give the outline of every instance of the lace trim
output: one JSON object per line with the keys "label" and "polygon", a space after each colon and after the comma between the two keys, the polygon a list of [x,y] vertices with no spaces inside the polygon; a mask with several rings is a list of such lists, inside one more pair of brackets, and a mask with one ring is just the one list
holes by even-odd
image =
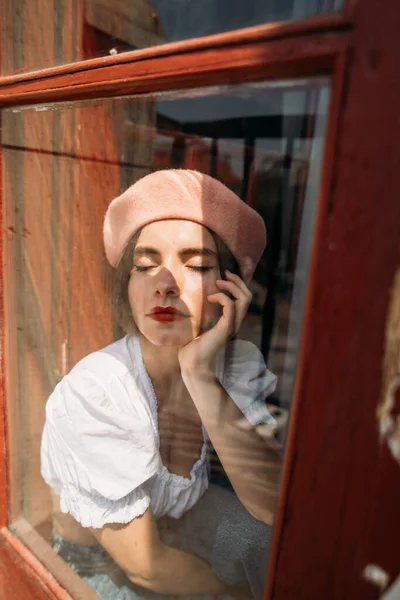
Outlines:
{"label": "lace trim", "polygon": [[195,483],[199,476],[199,470],[207,470],[206,456],[207,452],[207,445],[203,444],[201,456],[194,464],[190,472],[189,478],[176,474],[172,473],[163,465],[159,474],[160,478],[164,481],[168,483],[173,482],[182,486],[183,487],[188,487]]}
{"label": "lace trim", "polygon": [[258,400],[254,400],[244,408],[240,408],[246,418],[250,421],[252,425],[265,424],[277,425],[275,418],[271,415],[266,407]]}
{"label": "lace trim", "polygon": [[63,513],[69,513],[84,527],[102,528],[106,523],[118,523],[125,524],[142,515],[148,508],[150,504],[150,497],[144,494],[138,497],[138,491],[135,490],[120,500],[112,501],[98,494],[89,495],[85,493],[75,492],[72,496],[71,489],[61,489],[60,500],[60,508]]}

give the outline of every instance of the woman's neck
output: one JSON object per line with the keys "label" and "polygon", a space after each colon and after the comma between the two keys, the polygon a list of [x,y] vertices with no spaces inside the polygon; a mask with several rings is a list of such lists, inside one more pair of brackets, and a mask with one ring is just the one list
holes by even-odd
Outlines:
{"label": "woman's neck", "polygon": [[153,383],[166,382],[181,379],[181,375],[180,366],[178,358],[178,347],[172,347],[156,346],[151,343],[148,339],[141,335],[140,338],[140,342],[141,352],[146,369]]}

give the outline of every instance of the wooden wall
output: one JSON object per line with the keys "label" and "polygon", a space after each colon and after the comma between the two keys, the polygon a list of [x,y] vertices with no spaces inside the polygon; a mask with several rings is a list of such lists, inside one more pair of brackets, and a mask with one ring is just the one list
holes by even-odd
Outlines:
{"label": "wooden wall", "polygon": [[[108,203],[126,187],[151,169],[155,116],[154,101],[125,99],[99,102],[77,106],[67,105],[39,107],[21,111],[17,108],[2,111],[3,168],[6,204],[7,346],[10,452],[12,485],[10,520],[22,515],[48,535],[50,530],[52,507],[50,491],[40,476],[40,442],[44,419],[45,402],[57,382],[80,358],[112,341],[115,335],[110,303],[111,269],[105,260],[102,242],[102,222]],[[3,70],[9,72],[39,64],[42,56],[57,56],[58,62],[69,62],[81,58],[85,19],[82,2],[58,0],[50,3],[37,0],[18,1],[20,11],[7,14],[6,45],[9,50],[3,57]],[[43,13],[43,4],[49,5],[48,18],[38,28],[32,26]]]}

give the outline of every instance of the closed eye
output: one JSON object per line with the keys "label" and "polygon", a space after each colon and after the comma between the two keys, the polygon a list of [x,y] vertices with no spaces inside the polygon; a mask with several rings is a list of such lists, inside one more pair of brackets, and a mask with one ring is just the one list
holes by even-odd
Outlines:
{"label": "closed eye", "polygon": [[[196,272],[203,273],[208,272],[214,269],[216,267],[210,266],[197,266],[187,265],[187,268],[191,270]],[[145,272],[151,269],[157,267],[154,265],[150,266],[146,266],[134,265],[132,269],[132,271]]]}
{"label": "closed eye", "polygon": [[210,266],[195,266],[187,265],[187,268],[197,272],[207,272],[212,270],[216,267]]}
{"label": "closed eye", "polygon": [[155,266],[145,266],[133,265],[133,267],[132,271],[144,272],[149,270],[150,269],[155,268]]}

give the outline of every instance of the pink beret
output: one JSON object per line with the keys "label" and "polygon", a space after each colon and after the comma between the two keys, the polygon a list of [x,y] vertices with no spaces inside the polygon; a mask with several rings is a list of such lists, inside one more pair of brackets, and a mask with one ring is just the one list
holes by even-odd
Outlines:
{"label": "pink beret", "polygon": [[196,171],[171,169],[156,171],[140,179],[110,203],[104,221],[104,241],[106,256],[112,266],[117,267],[126,246],[136,231],[151,222],[170,219],[179,219],[192,221],[205,226],[214,232],[223,240],[238,262],[244,281],[249,282],[266,244],[266,231],[263,219],[224,184],[209,176]]}

